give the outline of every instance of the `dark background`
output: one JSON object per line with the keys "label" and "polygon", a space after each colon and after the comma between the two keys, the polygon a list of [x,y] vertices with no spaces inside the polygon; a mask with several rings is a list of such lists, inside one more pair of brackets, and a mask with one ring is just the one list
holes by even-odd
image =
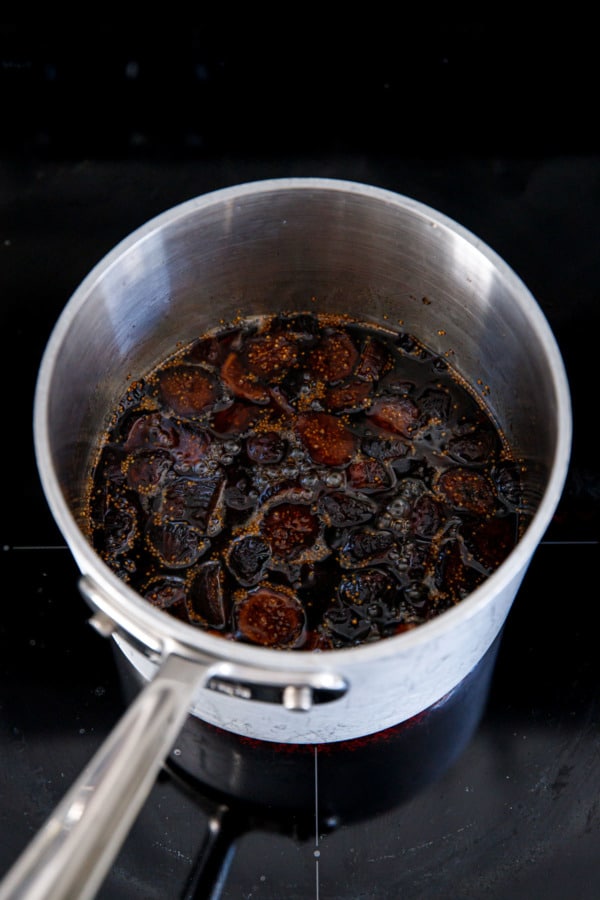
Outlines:
{"label": "dark background", "polygon": [[[351,179],[395,190],[441,210],[481,237],[515,269],[541,304],[562,350],[571,387],[574,413],[573,455],[564,496],[520,590],[505,630],[486,713],[472,743],[448,773],[400,808],[319,836],[320,862],[315,865],[315,840],[294,833],[287,822],[252,825],[236,842],[218,894],[224,898],[495,898],[597,898],[600,891],[600,734],[597,588],[600,486],[597,440],[600,304],[600,150],[597,132],[599,64],[593,21],[546,18],[543,24],[508,16],[393,18],[373,13],[335,27],[286,19],[217,21],[116,25],[0,24],[0,311],[3,385],[0,658],[0,875],[34,835],[126,707],[109,645],[87,625],[89,611],[76,590],[76,570],[46,507],[33,458],[31,414],[38,364],[53,325],[80,280],[120,239],[163,210],[209,190],[262,178],[309,175]],[[194,897],[190,880],[207,831],[208,815],[203,799],[188,795],[163,772],[101,891],[103,899]]]}

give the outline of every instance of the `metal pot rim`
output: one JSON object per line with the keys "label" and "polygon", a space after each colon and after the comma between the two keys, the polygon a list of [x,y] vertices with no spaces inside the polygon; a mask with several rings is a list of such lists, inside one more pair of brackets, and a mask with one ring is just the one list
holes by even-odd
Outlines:
{"label": "metal pot rim", "polygon": [[[219,189],[183,202],[159,214],[129,234],[102,258],[76,289],[60,315],[42,357],[34,396],[34,444],[42,485],[51,510],[84,576],[90,577],[104,596],[118,624],[127,629],[132,623],[152,651],[162,652],[167,645],[175,644],[193,657],[196,653],[270,669],[284,668],[292,672],[309,672],[359,659],[363,662],[391,657],[409,648],[433,642],[477,614],[494,596],[524,572],[551,519],[563,489],[569,463],[572,435],[571,401],[564,364],[553,334],[541,309],[522,281],[501,257],[479,238],[454,220],[421,202],[389,190],[362,183],[330,178],[294,177],[261,180]],[[48,463],[50,456],[47,415],[47,403],[51,373],[70,323],[84,304],[98,279],[133,247],[166,224],[214,205],[227,205],[250,195],[295,190],[302,191],[335,191],[364,196],[405,209],[459,235],[487,259],[520,297],[529,317],[543,340],[553,378],[559,425],[555,454],[544,495],[525,533],[509,556],[488,579],[455,607],[413,630],[366,645],[311,653],[277,650],[227,641],[186,624],[153,607],[114,574],[98,557],[79,528],[66,502],[53,469]]]}

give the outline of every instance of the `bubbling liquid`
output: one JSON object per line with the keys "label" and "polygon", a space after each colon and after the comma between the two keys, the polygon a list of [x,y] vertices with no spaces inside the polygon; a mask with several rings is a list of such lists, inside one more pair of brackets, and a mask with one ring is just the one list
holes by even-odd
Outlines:
{"label": "bubbling liquid", "polygon": [[312,650],[337,648],[379,640],[418,626],[463,600],[497,568],[515,546],[524,522],[520,468],[481,398],[448,365],[417,338],[343,316],[295,313],[244,319],[199,337],[129,385],[100,441],[90,484],[88,507],[90,539],[104,562],[150,603],[196,627],[229,639],[280,649]]}

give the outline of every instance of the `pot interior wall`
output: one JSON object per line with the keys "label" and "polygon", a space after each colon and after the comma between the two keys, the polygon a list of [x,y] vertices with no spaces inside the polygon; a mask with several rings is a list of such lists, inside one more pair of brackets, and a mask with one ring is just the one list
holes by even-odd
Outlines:
{"label": "pot interior wall", "polygon": [[534,463],[530,471],[542,472],[540,482],[531,486],[531,494],[542,495],[544,474],[551,466],[557,441],[556,398],[544,338],[538,334],[537,308],[516,276],[443,220],[418,205],[369,192],[295,186],[190,201],[149,223],[115,249],[88,277],[69,304],[59,347],[55,347],[47,409],[53,466],[72,512],[79,517],[94,439],[129,378],[142,374],[178,346],[241,315],[297,310],[344,313],[416,335],[437,353],[443,354],[467,381],[485,391],[487,404],[515,450]]}

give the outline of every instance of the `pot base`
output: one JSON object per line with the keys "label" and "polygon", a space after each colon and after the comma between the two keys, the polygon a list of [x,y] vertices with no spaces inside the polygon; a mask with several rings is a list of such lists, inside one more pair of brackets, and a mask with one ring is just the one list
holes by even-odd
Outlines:
{"label": "pot base", "polygon": [[[240,736],[189,715],[165,764],[166,770],[194,791],[211,799],[241,805],[272,817],[285,812],[308,817],[313,824],[316,816],[323,826],[330,828],[343,821],[362,819],[403,803],[442,775],[467,747],[479,724],[486,706],[493,671],[501,638],[500,634],[479,662],[457,686],[429,708],[408,720],[361,738],[321,744],[295,744],[271,742]],[[131,701],[142,686],[141,678],[118,651],[114,653],[127,702]]]}

